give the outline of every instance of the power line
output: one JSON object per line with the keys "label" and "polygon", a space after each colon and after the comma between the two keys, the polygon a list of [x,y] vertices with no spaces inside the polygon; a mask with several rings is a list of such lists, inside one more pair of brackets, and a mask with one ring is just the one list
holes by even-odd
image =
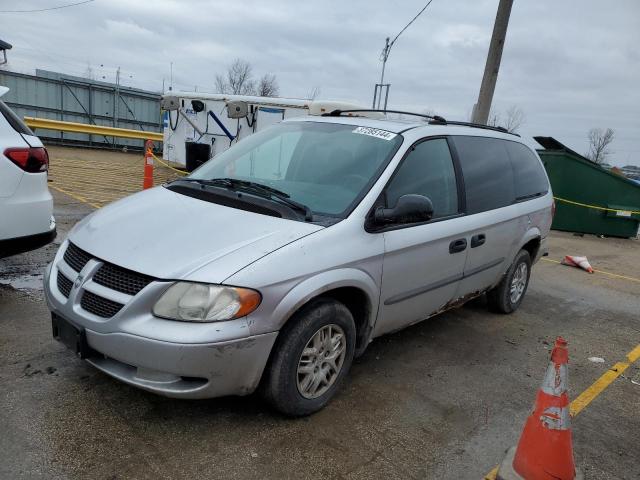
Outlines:
{"label": "power line", "polygon": [[22,10],[0,10],[0,13],[31,13],[47,11],[62,9],[80,5],[88,3],[95,1],[96,0],[84,0],[84,1],[52,7],[40,9]]}
{"label": "power line", "polygon": [[401,34],[419,17],[426,9],[432,2],[434,0],[429,0],[427,3],[410,22],[398,33],[390,43],[389,46],[389,50]]}
{"label": "power line", "polygon": [[386,92],[384,102],[384,109],[386,109],[390,85],[389,83],[384,84],[384,76],[386,64],[392,47],[401,34],[422,14],[432,2],[434,0],[429,0],[421,10],[413,17],[411,21],[407,23],[395,37],[394,37],[392,41],[387,36],[385,46],[381,52],[380,59],[382,62],[382,70],[380,79],[380,83],[375,85],[372,108],[376,108],[376,100],[378,103],[377,108],[380,109],[384,89],[386,88]]}

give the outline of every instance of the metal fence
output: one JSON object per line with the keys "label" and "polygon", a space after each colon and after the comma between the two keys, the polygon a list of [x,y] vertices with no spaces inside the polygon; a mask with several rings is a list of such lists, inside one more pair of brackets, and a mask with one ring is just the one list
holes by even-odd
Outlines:
{"label": "metal fence", "polygon": [[[125,128],[157,132],[162,132],[162,121],[160,109],[160,94],[153,92],[125,87],[110,83],[41,70],[36,70],[36,76],[0,70],[0,85],[7,86],[11,90],[1,99],[21,117],[27,116],[113,127]],[[35,133],[47,142],[68,145],[84,145],[106,148],[130,147],[143,149],[144,140],[117,138],[106,136],[38,129]]]}

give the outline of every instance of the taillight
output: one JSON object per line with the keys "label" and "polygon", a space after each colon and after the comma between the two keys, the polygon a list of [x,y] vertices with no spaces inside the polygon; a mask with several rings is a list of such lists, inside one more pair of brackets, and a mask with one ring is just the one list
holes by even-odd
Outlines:
{"label": "taillight", "polygon": [[32,147],[30,148],[9,148],[4,151],[4,155],[23,170],[30,173],[35,173],[44,172],[48,170],[49,161],[48,154],[45,148],[41,147]]}
{"label": "taillight", "polygon": [[554,198],[552,201],[552,210],[551,208],[552,218],[556,217],[555,216],[556,210],[556,203]]}

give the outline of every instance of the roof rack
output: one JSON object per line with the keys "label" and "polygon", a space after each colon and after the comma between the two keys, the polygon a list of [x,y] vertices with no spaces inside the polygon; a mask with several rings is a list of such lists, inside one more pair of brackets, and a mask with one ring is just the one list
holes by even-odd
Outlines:
{"label": "roof rack", "polygon": [[430,115],[404,111],[379,109],[355,109],[343,110],[337,109],[330,112],[322,114],[322,116],[340,116],[344,114],[365,112],[392,113],[408,115],[429,119],[429,124],[438,125],[449,125],[466,126],[476,128],[491,130],[514,135],[519,137],[520,135],[509,131],[503,127],[493,126],[468,122],[456,121],[449,121],[442,117],[437,115]]}
{"label": "roof rack", "polygon": [[370,112],[385,113],[392,113],[409,115],[416,116],[428,119],[434,123],[445,124],[447,123],[446,119],[440,116],[434,115],[420,114],[418,113],[403,111],[380,109],[355,109],[343,110],[337,109],[330,112],[322,114],[322,116],[341,116],[344,112],[344,114],[351,113]]}
{"label": "roof rack", "polygon": [[466,126],[476,128],[491,130],[509,134],[519,137],[521,136],[516,133],[510,131],[503,127],[497,126],[492,126],[481,124],[469,122],[455,121],[448,121],[447,124],[450,125]]}

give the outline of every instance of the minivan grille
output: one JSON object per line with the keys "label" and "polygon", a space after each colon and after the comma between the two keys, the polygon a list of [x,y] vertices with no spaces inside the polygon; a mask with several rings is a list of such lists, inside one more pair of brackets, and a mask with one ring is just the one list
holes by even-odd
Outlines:
{"label": "minivan grille", "polygon": [[67,298],[69,297],[73,284],[73,282],[60,272],[58,270],[57,277],[57,285],[60,292]]}
{"label": "minivan grille", "polygon": [[104,263],[98,270],[93,277],[93,281],[108,288],[130,295],[135,295],[146,286],[154,280],[153,278],[109,263]]}
{"label": "minivan grille", "polygon": [[124,305],[99,296],[91,292],[85,290],[82,295],[81,303],[81,307],[85,310],[95,315],[105,318],[110,318],[120,311],[120,310]]}
{"label": "minivan grille", "polygon": [[64,259],[67,264],[76,271],[80,272],[87,262],[92,258],[91,255],[73,244],[74,243],[69,243],[64,255]]}
{"label": "minivan grille", "polygon": [[[85,280],[90,280],[111,290],[134,296],[155,279],[149,276],[135,272],[113,264],[96,259],[102,263],[95,273]],[[120,311],[125,305],[110,299],[110,295],[106,292],[102,296],[83,289],[80,304],[85,311],[104,318],[110,318]],[[69,242],[63,257],[65,262],[75,271],[79,273],[93,257],[92,255]],[[69,298],[73,285],[73,281],[59,271],[57,279],[58,288],[65,297]]]}

